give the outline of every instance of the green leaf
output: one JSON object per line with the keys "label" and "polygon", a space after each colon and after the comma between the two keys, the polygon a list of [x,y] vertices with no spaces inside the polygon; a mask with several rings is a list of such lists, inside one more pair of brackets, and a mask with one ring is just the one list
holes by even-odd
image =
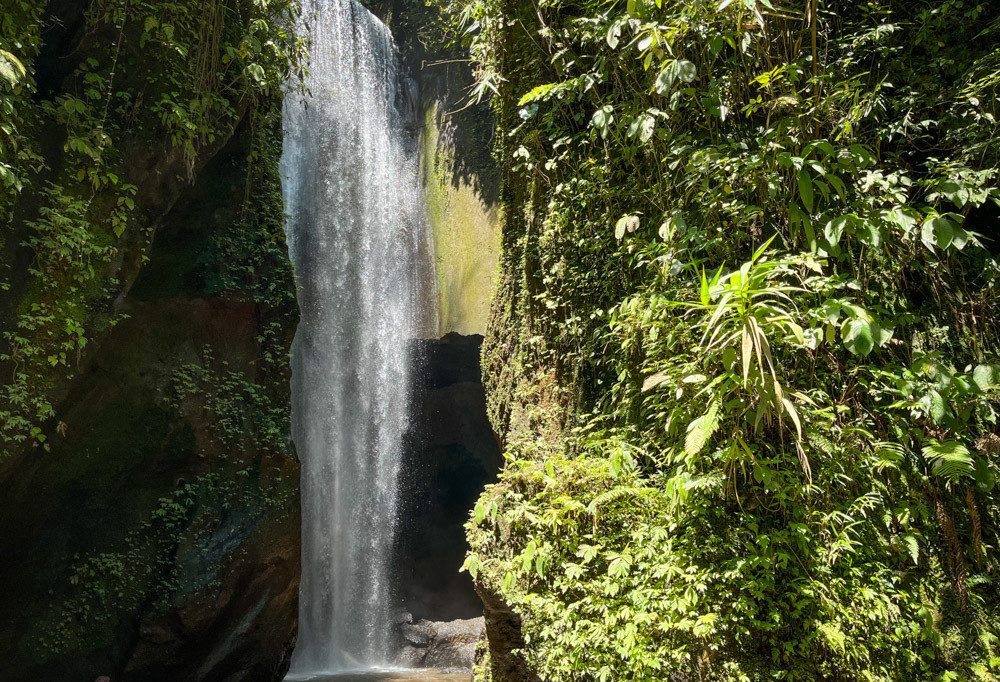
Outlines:
{"label": "green leaf", "polygon": [[881,325],[873,324],[873,335],[876,346],[883,347],[892,339],[894,332],[892,329],[884,329]]}
{"label": "green leaf", "polygon": [[697,68],[692,62],[685,60],[668,60],[659,74],[654,85],[656,92],[662,95],[668,94],[672,89],[675,84],[679,81],[687,83],[691,82],[696,78],[697,72]]}
{"label": "green leaf", "polygon": [[655,129],[655,125],[656,121],[655,117],[648,113],[644,113],[633,120],[628,129],[628,136],[631,137],[638,135],[641,142],[645,143],[651,138]]}
{"label": "green leaf", "polygon": [[473,580],[477,579],[481,564],[478,555],[474,553],[470,553],[467,557],[461,569],[469,573]]}
{"label": "green leaf", "polygon": [[679,60],[676,62],[677,66],[677,73],[679,80],[685,83],[689,83],[694,81],[697,75],[697,68],[693,62],[686,60]]}
{"label": "green leaf", "polygon": [[890,211],[885,216],[889,221],[901,228],[905,237],[908,237],[917,224],[917,219],[899,207]]}
{"label": "green leaf", "polygon": [[26,76],[26,70],[23,64],[11,53],[5,50],[0,49],[0,78],[7,81],[11,86],[16,85],[20,80]]}
{"label": "green leaf", "polygon": [[639,216],[635,215],[625,215],[617,221],[615,228],[615,238],[620,241],[624,236],[626,232],[631,233],[635,232],[638,228],[640,224]]}
{"label": "green leaf", "polygon": [[875,345],[875,336],[872,324],[870,320],[859,318],[853,318],[846,321],[842,328],[842,338],[847,348],[851,353],[860,357],[865,357],[871,352]]}
{"label": "green leaf", "polygon": [[266,80],[265,71],[259,64],[253,63],[247,64],[246,71],[258,85],[264,84]]}
{"label": "green leaf", "polygon": [[847,215],[836,218],[827,223],[824,232],[825,237],[830,244],[834,246],[838,244],[845,229],[851,222],[852,216]]}
{"label": "green leaf", "polygon": [[545,99],[559,84],[557,83],[548,83],[536,87],[524,95],[519,102],[517,106],[522,107],[527,104],[530,103]]}
{"label": "green leaf", "polygon": [[627,216],[624,216],[618,220],[615,227],[614,235],[616,239],[620,241],[624,237],[626,230]]}
{"label": "green leaf", "polygon": [[718,402],[712,402],[707,413],[691,422],[688,427],[685,442],[685,453],[690,456],[696,455],[703,449],[718,426]]}
{"label": "green leaf", "polygon": [[798,185],[799,193],[807,212],[812,213],[814,205],[814,192],[812,180],[808,171],[803,167],[798,174]]}
{"label": "green leaf", "polygon": [[922,452],[930,464],[934,475],[941,477],[950,483],[955,482],[964,477],[971,477],[974,469],[973,459],[968,450],[962,443],[952,440],[941,442],[934,440],[928,445],[922,448]]}
{"label": "green leaf", "polygon": [[909,555],[915,566],[919,564],[919,544],[916,536],[911,533],[907,533],[902,538],[903,543],[906,548]]}
{"label": "green leaf", "polygon": [[606,37],[606,41],[610,48],[614,49],[617,48],[619,42],[622,26],[620,22],[616,21],[609,27]]}
{"label": "green leaf", "polygon": [[977,365],[973,372],[973,381],[978,388],[984,391],[997,385],[997,373],[995,367],[991,365]]}
{"label": "green leaf", "polygon": [[742,331],[741,347],[743,384],[746,386],[748,380],[753,348],[753,342],[750,334],[748,325],[745,324]]}
{"label": "green leaf", "polygon": [[985,458],[975,457],[974,467],[972,475],[976,483],[978,489],[984,494],[988,494],[993,490],[996,480],[996,476],[989,463]]}
{"label": "green leaf", "polygon": [[947,249],[951,244],[954,237],[956,225],[950,220],[942,216],[939,216],[931,219],[934,243],[941,249]]}
{"label": "green leaf", "polygon": [[608,128],[614,119],[613,108],[611,105],[605,105],[599,109],[593,114],[591,122],[593,126],[602,132],[602,136],[606,136]]}
{"label": "green leaf", "polygon": [[643,382],[642,391],[646,392],[665,382],[669,378],[664,372],[659,372],[647,377]]}

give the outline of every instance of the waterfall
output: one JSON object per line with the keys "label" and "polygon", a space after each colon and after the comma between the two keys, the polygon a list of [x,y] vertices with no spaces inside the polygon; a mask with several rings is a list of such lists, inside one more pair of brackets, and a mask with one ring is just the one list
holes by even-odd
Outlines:
{"label": "waterfall", "polygon": [[288,214],[289,251],[296,270],[301,317],[292,350],[292,433],[302,464],[302,574],[298,641],[291,669],[295,675],[389,667],[393,656],[391,573],[402,435],[408,425],[409,341],[426,327],[426,271],[421,263],[426,247],[425,216],[413,154],[409,152],[403,109],[408,92],[401,80],[389,29],[354,0],[305,0],[301,30],[307,31],[311,42],[307,97],[290,89],[285,102],[285,145],[282,161],[283,190]]}

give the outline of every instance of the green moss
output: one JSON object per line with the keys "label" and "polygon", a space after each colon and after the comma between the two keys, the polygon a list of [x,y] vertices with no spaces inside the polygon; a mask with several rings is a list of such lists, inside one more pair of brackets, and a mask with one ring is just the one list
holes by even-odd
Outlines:
{"label": "green moss", "polygon": [[[812,38],[798,17],[754,16],[737,3],[531,5],[515,2],[474,2],[472,50],[485,90],[496,88],[498,158],[504,175],[501,275],[482,354],[491,421],[505,443],[507,467],[478,503],[469,527],[470,567],[484,594],[496,593],[520,618],[526,660],[542,680],[661,680],[673,675],[709,680],[921,679],[995,680],[997,673],[997,551],[982,537],[998,518],[998,362],[996,249],[975,244],[966,234],[992,221],[997,200],[996,82],[995,17],[980,4],[945,3],[916,17],[905,2],[820,2]],[[512,641],[499,626],[488,634],[499,649]],[[492,661],[494,679],[510,675],[499,655]],[[917,139],[935,141],[926,156]]]}
{"label": "green moss", "polygon": [[440,335],[453,330],[463,334],[485,333],[493,284],[497,271],[499,243],[499,208],[494,205],[487,205],[481,195],[466,177],[460,177],[453,173],[455,151],[441,139],[438,104],[427,109],[421,136],[423,174],[429,222],[433,240]]}

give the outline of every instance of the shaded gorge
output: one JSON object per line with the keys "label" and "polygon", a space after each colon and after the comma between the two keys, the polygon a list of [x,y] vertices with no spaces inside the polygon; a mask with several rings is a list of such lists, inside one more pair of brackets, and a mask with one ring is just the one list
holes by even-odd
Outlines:
{"label": "shaded gorge", "polygon": [[302,569],[298,638],[290,673],[295,680],[323,675],[372,674],[418,667],[468,671],[481,630],[480,607],[468,577],[457,573],[466,550],[462,527],[479,492],[499,466],[499,450],[486,417],[478,360],[481,337],[449,336],[440,341],[416,341],[438,333],[433,251],[420,177],[416,133],[416,81],[405,76],[388,27],[353,0],[317,0],[305,6],[301,28],[311,40],[311,62],[306,95],[291,87],[285,102],[285,145],[281,165],[288,222],[289,251],[296,270],[301,317],[292,351],[292,432],[302,465]]}

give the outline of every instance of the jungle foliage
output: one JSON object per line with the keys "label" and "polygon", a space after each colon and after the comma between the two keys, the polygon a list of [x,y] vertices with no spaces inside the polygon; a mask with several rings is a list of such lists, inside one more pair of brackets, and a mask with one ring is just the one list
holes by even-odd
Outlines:
{"label": "jungle foliage", "polygon": [[[304,68],[304,45],[291,29],[299,11],[297,0],[98,0],[76,3],[11,0],[0,4],[0,479],[5,487],[4,545],[13,547],[5,566],[16,581],[3,600],[7,623],[0,631],[0,678],[78,679],[125,664],[135,653],[138,626],[256,569],[246,554],[296,523],[298,503],[295,456],[289,439],[288,350],[295,318],[293,271],[288,259],[278,164],[281,151],[281,89]],[[232,344],[217,343],[200,325],[168,311],[214,298],[229,304],[250,303],[254,325]],[[102,380],[86,371],[103,364],[118,371],[113,391],[86,391]],[[37,536],[10,538],[11,518],[24,520]],[[26,545],[37,546],[45,564],[36,572]],[[150,337],[131,335],[128,325],[150,324]],[[26,498],[41,512],[22,514]],[[205,340],[200,354],[185,346]],[[65,530],[54,537],[45,533],[58,524]],[[160,305],[164,318],[147,312]],[[141,317],[127,322],[124,309]],[[230,538],[221,550],[217,537]]]}
{"label": "jungle foliage", "polygon": [[[11,0],[0,11],[0,330],[0,459],[31,445],[43,447],[57,428],[53,404],[90,350],[88,342],[98,338],[118,320],[115,299],[124,295],[147,256],[157,222],[171,196],[170,186],[193,180],[196,167],[224,143],[247,114],[259,130],[288,76],[303,69],[303,46],[291,30],[298,8],[297,0],[98,0],[81,4]],[[138,189],[156,176],[156,189],[143,196]]]}
{"label": "jungle foliage", "polygon": [[[493,422],[505,435],[508,461],[500,481],[481,497],[468,527],[472,551],[465,566],[482,587],[500,594],[520,616],[526,644],[520,655],[543,680],[989,680],[1000,675],[997,470],[1000,466],[998,292],[1000,14],[995,4],[973,0],[810,0],[796,4],[764,0],[471,0],[442,6],[478,66],[477,97],[491,97],[496,108],[505,215],[502,268],[483,360]],[[490,680],[489,660],[477,674]]]}

